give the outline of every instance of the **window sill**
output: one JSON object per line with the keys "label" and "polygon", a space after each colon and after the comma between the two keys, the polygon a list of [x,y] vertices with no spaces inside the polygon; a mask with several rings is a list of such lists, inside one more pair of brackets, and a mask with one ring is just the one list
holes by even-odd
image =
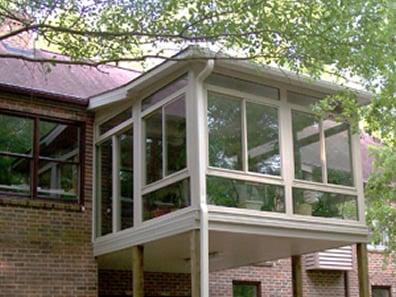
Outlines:
{"label": "window sill", "polygon": [[33,199],[25,197],[15,196],[11,194],[6,197],[0,197],[0,206],[19,207],[38,209],[53,210],[62,210],[74,212],[82,212],[85,210],[84,206],[77,203],[57,201],[42,199]]}

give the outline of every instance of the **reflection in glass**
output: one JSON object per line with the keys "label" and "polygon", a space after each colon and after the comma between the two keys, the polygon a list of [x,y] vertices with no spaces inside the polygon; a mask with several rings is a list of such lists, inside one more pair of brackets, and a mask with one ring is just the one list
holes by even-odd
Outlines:
{"label": "reflection in glass", "polygon": [[143,196],[143,219],[148,220],[186,207],[190,205],[190,196],[189,179],[186,179],[179,182],[170,185],[150,193]]}
{"label": "reflection in glass", "polygon": [[30,158],[16,157],[6,156],[0,155],[0,192],[11,192],[28,195],[30,192],[30,183],[31,167],[32,161]]}
{"label": "reflection in glass", "polygon": [[100,210],[100,233],[97,235],[105,235],[112,232],[112,143],[111,139],[106,141],[99,145],[97,165],[98,164],[99,169],[98,180],[98,187],[99,205],[98,209]]}
{"label": "reflection in glass", "polygon": [[52,158],[65,161],[73,158],[74,161],[78,162],[79,132],[79,128],[76,126],[62,124],[48,121],[40,120],[40,157]]}
{"label": "reflection in glass", "polygon": [[259,292],[258,291],[259,285],[257,284],[239,283],[237,284],[233,284],[233,297],[255,297],[260,296]]}
{"label": "reflection in glass", "polygon": [[65,201],[76,201],[77,197],[78,189],[78,178],[79,174],[78,166],[73,164],[63,163],[48,161],[39,161],[38,178],[38,186],[37,191],[39,197],[46,198],[57,199]]}
{"label": "reflection in glass", "polygon": [[144,118],[145,128],[145,138],[146,170],[146,184],[159,180],[163,177],[162,168],[163,164],[162,137],[162,109],[158,109],[146,117]]}
{"label": "reflection in glass", "polygon": [[187,74],[185,74],[170,83],[157,91],[151,95],[142,100],[142,111],[143,111],[170,95],[181,89],[186,86],[188,82],[188,78]]}
{"label": "reflection in glass", "polygon": [[295,174],[295,178],[300,179],[318,182],[322,182],[322,166],[320,152],[320,128],[318,120],[312,115],[307,113],[296,111],[292,111],[293,134],[294,150]]}
{"label": "reflection in glass", "polygon": [[211,166],[229,169],[242,170],[242,163],[241,116],[241,100],[232,97],[211,92],[208,92],[208,120],[209,148],[209,165]]}
{"label": "reflection in glass", "polygon": [[245,208],[263,211],[285,212],[284,190],[282,186],[271,185],[225,178],[212,176],[207,176],[207,194],[208,204],[239,208]]}
{"label": "reflection in glass", "polygon": [[306,190],[305,189],[293,188],[293,193],[294,213],[302,215],[347,219],[353,220],[357,220],[357,197],[349,195],[325,192]]}
{"label": "reflection in glass", "polygon": [[29,118],[25,118],[21,117],[8,115],[4,114],[0,114],[0,152],[9,152],[30,155],[32,155],[33,133],[33,120]]}
{"label": "reflection in glass", "polygon": [[133,226],[133,127],[118,136],[119,141],[120,145],[120,162],[119,175],[120,183],[121,205],[121,229],[129,228]]}
{"label": "reflection in glass", "polygon": [[278,110],[275,108],[259,104],[247,102],[246,105],[247,132],[249,167],[249,171],[274,175],[280,175],[281,163],[279,148],[279,135]]}
{"label": "reflection in glass", "polygon": [[99,132],[100,134],[104,134],[106,132],[119,125],[125,121],[131,118],[132,118],[132,109],[130,106],[129,108],[121,112],[116,115],[99,126]]}
{"label": "reflection in glass", "polygon": [[327,167],[328,183],[350,186],[353,186],[352,159],[351,156],[351,142],[349,125],[344,123],[339,123],[329,120],[322,121],[325,135],[326,157]]}
{"label": "reflection in glass", "polygon": [[237,78],[229,76],[213,73],[206,79],[206,83],[218,86],[229,89],[231,89],[256,95],[271,98],[279,101],[279,89],[261,84],[251,81],[244,80]]}
{"label": "reflection in glass", "polygon": [[184,95],[183,97],[173,102],[165,107],[165,122],[166,146],[167,162],[166,175],[176,172],[186,167],[186,109]]}

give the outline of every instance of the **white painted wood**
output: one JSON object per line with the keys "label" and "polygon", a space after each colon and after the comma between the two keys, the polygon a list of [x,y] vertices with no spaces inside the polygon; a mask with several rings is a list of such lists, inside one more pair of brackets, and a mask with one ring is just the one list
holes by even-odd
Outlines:
{"label": "white painted wood", "polygon": [[247,181],[277,185],[282,185],[284,184],[281,177],[279,176],[275,176],[257,173],[249,172],[244,173],[244,172],[233,170],[223,168],[209,167],[208,167],[207,171],[208,175],[211,175],[226,178]]}
{"label": "white painted wood", "polygon": [[133,127],[133,170],[134,174],[133,178],[134,190],[133,195],[134,207],[134,227],[137,227],[141,225],[143,221],[142,214],[142,207],[143,209],[142,201],[141,190],[143,182],[142,179],[144,178],[143,163],[142,152],[143,142],[144,141],[142,133],[141,105],[141,101],[136,101],[133,111],[133,118],[135,119]]}
{"label": "white painted wood", "polygon": [[[101,155],[99,146],[96,146],[94,141],[92,146],[93,152],[93,170],[92,177],[93,175],[92,196],[92,201],[93,205],[92,210],[92,222],[93,226],[92,231],[92,242],[94,242],[97,237],[101,234],[101,187],[99,186],[99,182],[101,179],[101,170],[98,169],[101,167],[101,159],[97,157]],[[95,141],[95,135],[94,138]]]}
{"label": "white painted wood", "polygon": [[361,223],[364,224],[366,223],[365,214],[365,203],[364,192],[363,177],[362,166],[360,146],[360,136],[356,134],[351,136],[352,156],[352,165],[354,177],[354,184],[357,191],[358,201],[358,218]]}
{"label": "white painted wood", "polygon": [[307,270],[339,270],[344,271],[353,270],[353,263],[352,246],[347,246],[309,254],[305,255],[305,266]]}
{"label": "white painted wood", "polygon": [[112,137],[112,229],[113,233],[118,232],[121,228],[121,199],[120,190],[119,171],[120,167],[119,144],[118,138],[115,134]]}
{"label": "white painted wood", "polygon": [[135,119],[131,118],[123,122],[119,125],[115,127],[103,134],[97,137],[95,143],[98,144],[102,143],[111,137],[112,135],[117,134],[118,134],[129,129]]}
{"label": "white painted wood", "polygon": [[189,172],[187,168],[169,175],[162,179],[158,181],[152,183],[143,187],[141,191],[142,195],[155,191],[159,189],[180,181],[189,177]]}
{"label": "white painted wood", "polygon": [[281,157],[281,173],[284,180],[285,188],[285,210],[287,215],[293,215],[293,207],[292,186],[292,182],[294,178],[294,153],[293,144],[292,121],[291,110],[289,105],[287,103],[287,91],[283,87],[280,91],[280,100],[281,104],[279,114],[280,153]]}

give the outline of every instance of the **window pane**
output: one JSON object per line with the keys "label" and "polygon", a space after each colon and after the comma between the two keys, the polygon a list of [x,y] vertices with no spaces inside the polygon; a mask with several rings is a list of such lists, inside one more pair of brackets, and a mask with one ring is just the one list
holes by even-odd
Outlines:
{"label": "window pane", "polygon": [[318,102],[321,99],[303,94],[287,91],[287,98],[289,103],[300,105],[308,107]]}
{"label": "window pane", "polygon": [[259,296],[258,293],[258,285],[252,284],[233,284],[233,297],[255,297]]}
{"label": "window pane", "polygon": [[246,105],[247,131],[249,166],[249,171],[261,173],[265,174],[280,175],[281,161],[279,151],[279,135],[278,110],[275,108],[259,104],[247,102]]}
{"label": "window pane", "polygon": [[99,169],[98,179],[97,186],[98,184],[98,189],[100,216],[100,233],[97,235],[104,235],[112,232],[112,143],[111,139],[103,143],[99,147],[98,160],[97,160]]}
{"label": "window pane", "polygon": [[181,181],[158,190],[143,196],[143,216],[144,220],[147,220],[181,209],[190,205],[190,197],[189,178]]}
{"label": "window pane", "polygon": [[4,156],[0,155],[0,192],[11,192],[23,194],[29,195],[30,191],[30,183],[31,163],[31,159],[27,158],[12,157],[8,156]]}
{"label": "window pane", "polygon": [[79,129],[77,126],[61,124],[59,123],[41,120],[40,121],[40,156],[43,157],[53,158],[65,161],[67,160],[70,161],[78,162],[79,149]]}
{"label": "window pane", "polygon": [[324,120],[323,124],[325,136],[326,154],[328,182],[334,184],[353,186],[352,160],[351,155],[351,142],[349,125],[343,123],[339,123],[329,120]]}
{"label": "window pane", "polygon": [[120,180],[121,200],[121,229],[125,229],[133,226],[133,130],[132,128],[118,136],[120,143],[120,169],[119,176]]}
{"label": "window pane", "polygon": [[279,89],[261,84],[252,81],[248,81],[228,76],[217,74],[211,74],[205,82],[209,84],[216,85],[222,87],[227,88],[260,96],[271,98],[279,101]]}
{"label": "window pane", "polygon": [[99,133],[102,134],[103,134],[108,131],[117,126],[123,122],[131,118],[132,118],[132,109],[130,106],[129,108],[121,112],[115,116],[110,119],[99,126]]}
{"label": "window pane", "polygon": [[162,127],[162,110],[158,109],[152,113],[144,119],[145,126],[145,130],[146,158],[146,184],[159,180],[163,177],[162,168],[163,156]]}
{"label": "window pane", "polygon": [[33,131],[33,120],[29,118],[18,117],[4,114],[0,114],[0,151],[32,155]]}
{"label": "window pane", "polygon": [[172,174],[170,173],[176,172],[186,167],[186,109],[184,96],[176,101],[170,104],[165,107],[166,139],[167,168],[167,174]]}
{"label": "window pane", "polygon": [[340,194],[307,190],[295,188],[293,190],[293,195],[294,211],[296,214],[313,216],[339,218],[344,219],[357,220],[357,197],[355,196]]}
{"label": "window pane", "polygon": [[40,161],[38,171],[38,187],[37,189],[39,197],[46,198],[57,199],[67,201],[75,201],[79,198],[77,196],[78,190],[78,181],[79,173],[78,166],[73,164],[67,164],[55,162]]}
{"label": "window pane", "polygon": [[320,152],[320,128],[318,120],[312,115],[303,112],[293,111],[292,114],[293,130],[295,173],[295,178],[299,179],[322,182],[322,168]]}
{"label": "window pane", "polygon": [[173,93],[174,93],[179,90],[186,86],[187,86],[188,81],[188,77],[186,73],[180,77],[162,88],[157,91],[148,97],[142,100],[142,111],[146,110],[149,107],[155,104]]}
{"label": "window pane", "polygon": [[242,170],[242,144],[241,135],[242,131],[241,124],[241,100],[232,97],[210,92],[208,95],[208,122],[209,144],[209,165],[212,166],[237,170]]}
{"label": "window pane", "polygon": [[372,290],[372,297],[391,297],[391,291],[389,287],[374,287],[373,285]]}
{"label": "window pane", "polygon": [[207,176],[207,194],[208,204],[239,208],[244,208],[265,211],[284,212],[285,208],[284,201],[284,189],[280,186],[257,183],[211,176]]}

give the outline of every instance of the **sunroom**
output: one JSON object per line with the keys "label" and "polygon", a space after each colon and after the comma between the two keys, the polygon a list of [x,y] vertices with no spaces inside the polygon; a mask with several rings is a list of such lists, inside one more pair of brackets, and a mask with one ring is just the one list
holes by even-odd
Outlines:
{"label": "sunroom", "polygon": [[[330,119],[320,120],[312,114],[310,105],[323,97],[340,90],[339,86],[324,82],[314,82],[293,74],[270,68],[225,58],[201,49],[191,48],[177,55],[177,59],[167,61],[122,87],[91,98],[90,108],[95,114],[95,158],[94,249],[100,269],[132,269],[132,249],[138,246],[144,259],[143,270],[148,271],[193,273],[193,262],[200,267],[200,296],[207,296],[208,272],[312,252],[367,241],[368,230],[365,225],[359,142],[359,136],[352,134],[348,123],[338,123]],[[369,100],[369,94],[357,91],[359,100],[363,104]]]}

